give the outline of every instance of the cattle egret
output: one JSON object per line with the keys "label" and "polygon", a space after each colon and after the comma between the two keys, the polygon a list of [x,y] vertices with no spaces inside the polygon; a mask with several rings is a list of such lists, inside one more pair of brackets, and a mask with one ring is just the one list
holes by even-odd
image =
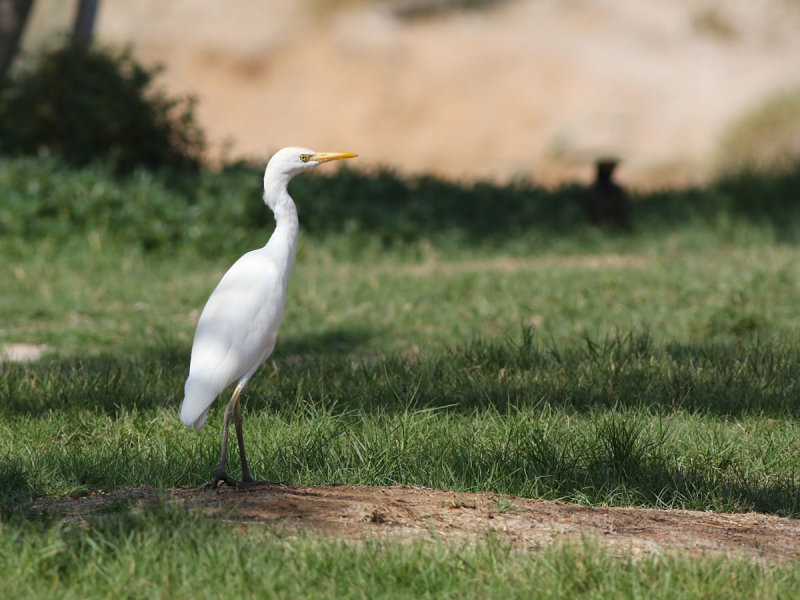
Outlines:
{"label": "cattle egret", "polygon": [[[237,260],[224,275],[210,296],[199,318],[192,346],[190,366],[180,416],[183,423],[190,428],[199,429],[204,425],[211,405],[219,394],[232,383],[237,382],[224,414],[222,443],[219,467],[209,486],[214,489],[223,483],[232,486],[253,483],[247,465],[242,430],[241,391],[254,373],[273,351],[283,316],[288,281],[295,259],[298,240],[299,222],[295,205],[287,190],[288,183],[294,175],[323,163],[358,156],[351,153],[319,153],[301,147],[288,147],[277,152],[268,162],[264,176],[264,201],[274,214],[276,225],[273,233],[264,247],[247,253]],[[231,416],[235,424],[242,469],[242,483],[227,476],[226,465],[228,434]]]}

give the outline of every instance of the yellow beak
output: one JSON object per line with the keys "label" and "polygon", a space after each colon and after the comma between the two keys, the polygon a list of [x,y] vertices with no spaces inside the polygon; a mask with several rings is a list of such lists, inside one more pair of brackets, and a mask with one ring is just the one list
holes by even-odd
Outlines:
{"label": "yellow beak", "polygon": [[319,152],[321,153],[316,153],[311,156],[309,160],[321,163],[336,160],[347,159],[359,156],[353,153],[337,152]]}

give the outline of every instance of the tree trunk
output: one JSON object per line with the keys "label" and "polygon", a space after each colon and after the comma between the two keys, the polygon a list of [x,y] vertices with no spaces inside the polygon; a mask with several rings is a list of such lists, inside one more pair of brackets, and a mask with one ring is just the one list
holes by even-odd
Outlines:
{"label": "tree trunk", "polygon": [[18,51],[26,23],[34,0],[0,0],[0,87],[2,85]]}
{"label": "tree trunk", "polygon": [[92,41],[96,16],[99,3],[99,0],[79,0],[78,8],[74,24],[72,39],[73,45],[89,46]]}

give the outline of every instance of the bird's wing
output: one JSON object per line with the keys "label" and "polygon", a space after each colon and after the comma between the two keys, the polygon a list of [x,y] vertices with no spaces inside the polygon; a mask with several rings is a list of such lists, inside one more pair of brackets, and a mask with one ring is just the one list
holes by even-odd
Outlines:
{"label": "bird's wing", "polygon": [[262,249],[245,254],[228,270],[210,296],[199,318],[192,348],[189,377],[184,388],[186,393],[181,413],[182,420],[193,424],[204,415],[211,403],[225,387],[247,375],[251,375],[272,351],[283,316],[286,282],[280,270]]}

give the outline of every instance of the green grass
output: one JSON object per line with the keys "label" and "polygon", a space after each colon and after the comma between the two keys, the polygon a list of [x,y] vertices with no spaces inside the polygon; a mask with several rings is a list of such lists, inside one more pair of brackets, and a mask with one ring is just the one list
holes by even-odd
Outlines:
{"label": "green grass", "polygon": [[[656,342],[697,343],[779,338],[790,341],[797,332],[795,304],[800,281],[794,247],[759,238],[728,243],[708,243],[689,233],[682,239],[601,241],[593,245],[595,252],[551,251],[535,255],[442,250],[420,247],[419,256],[409,257],[398,251],[368,249],[348,259],[333,257],[327,246],[304,236],[291,284],[278,356],[309,352],[366,355],[431,351],[482,336],[503,337],[516,334],[522,324],[536,328],[541,338],[557,340],[559,346],[583,344],[583,338],[601,339],[611,333],[637,330],[649,333]],[[207,259],[184,252],[151,254],[94,237],[85,243],[15,245],[4,252],[9,267],[0,275],[4,293],[0,298],[4,321],[0,341],[47,344],[63,356],[133,353],[156,346],[187,347],[204,301],[230,263],[227,258]]]}
{"label": "green grass", "polygon": [[[251,459],[260,478],[308,484],[347,483],[370,485],[408,484],[605,504],[692,508],[701,510],[758,511],[794,516],[800,514],[796,469],[800,458],[797,384],[800,367],[796,349],[670,346],[658,350],[646,337],[632,336],[566,351],[532,341],[475,342],[422,359],[396,357],[360,361],[345,357],[308,358],[269,365],[247,390],[245,398]],[[187,357],[183,351],[147,359],[79,359],[36,366],[7,366],[3,378],[2,484],[8,498],[72,494],[141,483],[157,487],[200,484],[214,471],[218,449],[220,410],[213,415],[209,427],[198,433],[185,430],[176,419]]]}
{"label": "green grass", "polygon": [[[236,597],[272,597],[403,598],[486,597],[531,598],[701,598],[712,592],[714,597],[769,598],[788,594],[799,583],[796,569],[784,567],[765,568],[739,560],[699,562],[683,558],[619,560],[592,546],[563,547],[523,554],[491,539],[481,541],[475,546],[453,546],[442,543],[400,545],[369,541],[360,546],[309,539],[282,540],[265,545],[263,533],[249,531],[239,532],[197,520],[183,520],[175,530],[175,517],[148,516],[91,529],[87,531],[46,529],[47,548],[38,548],[20,535],[4,553],[5,590],[28,597],[48,597],[55,583],[63,597],[95,597],[98,590],[131,598],[158,597],[213,597],[224,581],[226,592]],[[212,537],[225,537],[229,542],[218,546],[206,543]],[[32,565],[37,579],[30,577]],[[160,555],[168,560],[153,560]],[[85,570],[84,561],[93,567]]]}
{"label": "green grass", "polygon": [[[246,433],[254,476],[297,483],[410,484],[608,505],[751,511],[800,517],[800,370],[798,298],[796,173],[769,178],[738,175],[701,190],[662,192],[637,199],[633,234],[593,231],[581,223],[578,191],[480,185],[467,188],[423,178],[409,184],[389,174],[342,173],[331,178],[309,178],[294,189],[304,229],[278,349],[245,390]],[[216,467],[222,401],[200,433],[186,430],[177,419],[195,321],[208,294],[235,256],[264,242],[271,228],[250,169],[198,176],[195,203],[187,181],[168,181],[144,172],[117,182],[100,167],[70,173],[51,161],[1,161],[0,253],[7,268],[0,271],[0,343],[46,344],[50,352],[37,364],[0,364],[0,584],[11,593],[75,596],[218,596],[223,590],[256,596],[391,597],[702,597],[771,597],[789,594],[798,577],[789,566],[761,567],[732,558],[690,560],[671,555],[632,562],[588,545],[522,551],[485,538],[473,546],[371,542],[354,545],[249,528],[247,532],[164,507],[134,515],[123,509],[85,527],[62,524],[31,510],[31,501],[41,495],[66,496],[127,485],[188,486],[208,480]],[[333,191],[311,202],[328,184]]]}
{"label": "green grass", "polygon": [[472,597],[535,598],[761,598],[791,597],[800,582],[796,565],[764,566],[738,558],[701,560],[681,556],[620,558],[589,543],[522,551],[488,536],[471,545],[438,541],[402,544],[372,540],[357,545],[305,536],[292,538],[251,527],[234,527],[158,507],[144,514],[125,514],[83,527],[36,524],[17,529],[2,525],[0,540],[0,579],[9,597],[48,598],[56,591],[62,598],[87,598],[117,596],[128,598],[217,598],[223,593],[238,598],[293,597],[370,598],[449,598]]}

